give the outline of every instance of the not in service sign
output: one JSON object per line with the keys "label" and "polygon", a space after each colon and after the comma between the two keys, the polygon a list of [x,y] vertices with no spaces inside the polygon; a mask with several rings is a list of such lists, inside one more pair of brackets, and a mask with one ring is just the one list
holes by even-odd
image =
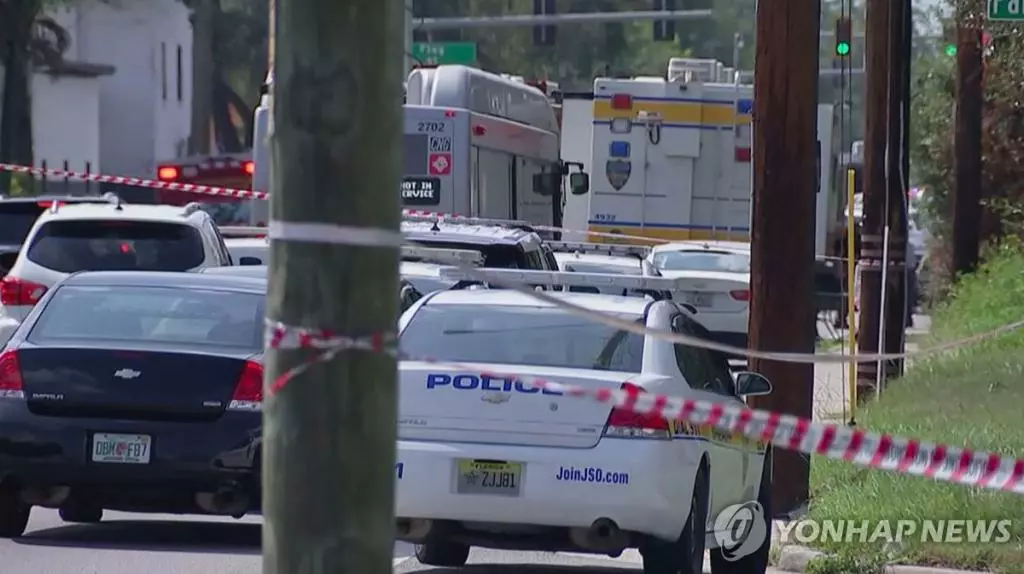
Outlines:
{"label": "not in service sign", "polygon": [[440,202],[440,178],[436,177],[407,177],[403,178],[401,189],[401,196],[403,205],[414,205],[418,206],[431,205],[438,205]]}

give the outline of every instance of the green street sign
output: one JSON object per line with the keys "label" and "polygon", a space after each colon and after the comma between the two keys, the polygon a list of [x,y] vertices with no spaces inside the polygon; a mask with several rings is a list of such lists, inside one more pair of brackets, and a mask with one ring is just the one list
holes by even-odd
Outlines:
{"label": "green street sign", "polygon": [[987,16],[989,21],[1024,21],[1024,0],[988,0]]}
{"label": "green street sign", "polygon": [[446,43],[414,43],[412,49],[412,57],[415,62],[422,65],[438,65],[453,64],[472,65],[476,63],[477,57],[477,48],[474,42],[448,42]]}

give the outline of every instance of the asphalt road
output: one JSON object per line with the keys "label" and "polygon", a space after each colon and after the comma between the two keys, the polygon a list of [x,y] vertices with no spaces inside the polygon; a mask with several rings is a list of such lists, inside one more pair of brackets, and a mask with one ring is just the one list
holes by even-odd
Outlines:
{"label": "asphalt road", "polygon": [[[28,533],[18,540],[0,540],[0,560],[3,574],[136,574],[143,572],[161,574],[252,574],[261,570],[260,543],[260,518],[252,517],[239,520],[195,516],[147,515],[108,512],[103,523],[96,525],[75,525],[63,523],[54,510],[34,509]],[[616,565],[615,561],[586,556],[503,552],[481,550],[473,552],[472,561],[477,564],[566,566],[568,570],[539,570],[546,573],[569,572],[590,572],[587,565]],[[424,572],[437,570],[420,564],[412,556],[412,546],[397,542],[394,549],[395,572]],[[638,568],[627,560],[632,557],[624,557],[625,570]],[[470,568],[470,572],[480,572],[479,568]],[[504,568],[498,567],[493,571],[501,572]]]}
{"label": "asphalt road", "polygon": [[[261,571],[260,542],[260,519],[256,517],[241,520],[169,515],[144,515],[108,512],[103,523],[95,525],[73,525],[62,523],[55,510],[35,509],[26,535],[16,540],[0,539],[0,571],[4,574],[229,574],[254,574]],[[412,555],[412,547],[396,542],[393,561],[395,573],[470,574],[599,574],[636,573],[642,570],[638,553],[630,550],[617,560],[580,554],[515,552],[475,549],[466,568],[456,570],[423,566]]]}

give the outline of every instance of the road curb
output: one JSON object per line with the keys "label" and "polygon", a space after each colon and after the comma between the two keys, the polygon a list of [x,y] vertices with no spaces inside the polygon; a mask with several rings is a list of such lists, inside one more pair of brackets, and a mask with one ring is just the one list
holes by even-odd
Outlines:
{"label": "road curb", "polygon": [[[797,545],[786,545],[781,547],[778,562],[774,567],[778,570],[783,572],[800,573],[805,572],[808,564],[812,559],[825,555],[823,552]],[[969,571],[954,569],[907,565],[888,565],[886,569],[887,574],[991,574],[990,572]]]}
{"label": "road curb", "polygon": [[785,545],[780,548],[779,560],[776,568],[785,572],[792,572],[801,573],[805,571],[809,562],[816,557],[824,555],[822,552],[805,547],[794,545]]}

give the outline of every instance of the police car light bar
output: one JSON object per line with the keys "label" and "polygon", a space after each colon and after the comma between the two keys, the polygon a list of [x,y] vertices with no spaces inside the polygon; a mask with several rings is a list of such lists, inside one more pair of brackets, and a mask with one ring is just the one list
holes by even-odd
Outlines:
{"label": "police car light bar", "polygon": [[222,236],[227,237],[265,237],[268,233],[268,229],[265,227],[249,226],[219,226],[219,230]]}
{"label": "police car light bar", "polygon": [[416,245],[403,245],[401,255],[403,261],[415,261],[445,265],[457,265],[480,266],[483,262],[483,255],[479,252],[471,250],[436,248],[427,247]]}
{"label": "police car light bar", "polygon": [[643,258],[650,254],[651,248],[646,246],[626,245],[594,243],[580,242],[554,241],[546,241],[547,244],[551,246],[554,251],[561,252],[575,252],[604,254],[622,256],[630,256]]}
{"label": "police car light bar", "polygon": [[507,226],[515,226],[532,228],[535,226],[529,222],[522,220],[511,220],[484,218],[455,216],[448,216],[441,214],[407,212],[403,212],[403,220],[407,222],[419,222],[442,223],[468,225],[484,225]]}
{"label": "police car light bar", "polygon": [[478,273],[468,272],[458,268],[442,268],[439,276],[445,280],[487,283],[485,275],[501,281],[531,285],[545,285],[569,287],[587,287],[669,292],[677,292],[685,289],[688,279],[629,275],[606,273],[561,272],[534,270],[506,269],[496,269],[488,268]]}

